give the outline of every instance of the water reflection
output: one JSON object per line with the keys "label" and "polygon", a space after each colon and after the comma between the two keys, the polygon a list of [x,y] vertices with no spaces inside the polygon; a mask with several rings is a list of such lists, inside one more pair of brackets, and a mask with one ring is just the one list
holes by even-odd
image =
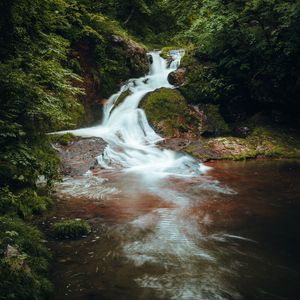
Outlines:
{"label": "water reflection", "polygon": [[[300,277],[297,259],[299,251],[299,204],[300,188],[296,181],[300,171],[298,162],[274,162],[217,163],[207,176],[183,180],[176,178],[145,184],[139,176],[106,171],[92,175],[98,178],[89,178],[90,182],[102,180],[100,190],[105,192],[104,198],[97,185],[80,183],[80,178],[68,183],[71,189],[63,188],[62,199],[57,208],[56,217],[84,217],[94,226],[93,234],[86,239],[72,242],[50,243],[55,253],[56,262],[53,272],[53,279],[57,287],[56,299],[298,299],[300,295],[298,284]],[[69,191],[71,196],[68,201],[65,197]]]}

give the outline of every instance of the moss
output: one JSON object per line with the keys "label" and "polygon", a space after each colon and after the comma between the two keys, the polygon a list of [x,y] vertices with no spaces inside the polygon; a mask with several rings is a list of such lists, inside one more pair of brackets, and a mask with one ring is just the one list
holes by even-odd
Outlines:
{"label": "moss", "polygon": [[253,144],[257,144],[265,149],[264,155],[270,157],[279,157],[296,158],[300,157],[300,138],[298,134],[288,129],[274,127],[268,126],[260,126],[254,128],[252,133],[247,139],[247,141]]}
{"label": "moss", "polygon": [[67,220],[56,223],[52,226],[52,231],[54,236],[57,238],[63,239],[68,238],[72,238],[74,239],[79,238],[90,233],[91,229],[90,225],[85,221],[80,219],[75,219],[73,220]]}
{"label": "moss", "polygon": [[130,90],[129,89],[125,91],[121,93],[121,94],[117,99],[110,113],[112,113],[114,110],[115,109],[122,103],[123,103],[123,102],[126,98],[127,97],[131,94]]}
{"label": "moss", "polygon": [[162,48],[160,56],[164,58],[164,59],[168,59],[170,56],[170,51],[173,50],[177,50],[178,48],[178,46],[166,46],[168,47],[164,47]]}
{"label": "moss", "polygon": [[268,126],[260,126],[253,129],[252,133],[246,138],[229,137],[215,138],[202,138],[197,142],[187,147],[184,151],[200,159],[218,160],[222,159],[229,160],[239,160],[254,159],[259,157],[268,158],[300,158],[300,137],[294,132]]}
{"label": "moss", "polygon": [[139,105],[144,109],[149,121],[154,128],[165,136],[167,137],[171,137],[175,135],[186,133],[190,131],[196,134],[198,130],[198,128],[200,121],[196,116],[191,113],[188,106],[185,101],[184,97],[175,89],[162,88],[158,90],[148,94],[143,99]]}
{"label": "moss", "polygon": [[52,292],[52,286],[46,277],[50,255],[43,241],[43,235],[36,229],[17,218],[6,216],[0,218],[0,289],[1,293],[0,298],[9,300],[16,299],[45,299]]}
{"label": "moss", "polygon": [[75,136],[71,133],[67,133],[63,134],[49,134],[49,139],[51,143],[57,143],[63,145],[67,145],[73,141],[75,140],[76,136]]}

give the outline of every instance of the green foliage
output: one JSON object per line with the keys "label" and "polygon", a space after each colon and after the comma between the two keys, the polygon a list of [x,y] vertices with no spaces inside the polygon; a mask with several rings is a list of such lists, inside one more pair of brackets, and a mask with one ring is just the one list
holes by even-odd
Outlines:
{"label": "green foliage", "polygon": [[185,97],[189,103],[197,104],[198,103],[217,103],[222,97],[222,93],[224,89],[224,81],[216,76],[216,68],[215,64],[210,63],[202,64],[198,64],[197,62],[187,67],[186,81],[184,85],[179,89]]}
{"label": "green foliage", "polygon": [[49,139],[51,142],[52,143],[57,143],[63,145],[67,145],[76,139],[76,135],[75,137],[72,133],[66,133],[64,134],[51,134],[49,135]]}
{"label": "green foliage", "polygon": [[6,187],[0,189],[0,200],[1,198],[0,207],[0,214],[11,213],[15,212],[25,219],[31,216],[36,213],[40,213],[46,210],[47,206],[51,203],[51,199],[49,197],[40,195],[35,191],[31,189],[24,189],[17,194],[12,192]]}
{"label": "green foliage", "polygon": [[220,113],[220,110],[218,105],[208,104],[204,104],[206,105],[201,105],[201,110],[202,108],[204,112],[207,119],[204,126],[202,128],[202,133],[217,135],[222,135],[227,134],[231,131],[228,125]]}
{"label": "green foliage", "polygon": [[0,217],[0,288],[1,292],[0,299],[10,300],[15,299],[44,299],[51,292],[52,287],[49,281],[44,277],[48,267],[48,261],[50,257],[49,253],[43,242],[43,237],[39,231],[28,225],[19,219],[8,217]]}
{"label": "green foliage", "polygon": [[[84,76],[88,74],[88,78],[84,80],[89,84],[89,81],[94,82],[92,91],[88,90],[86,92],[93,95],[93,97],[102,98],[108,97],[115,91],[121,82],[131,77],[144,75],[148,70],[148,63],[141,43],[136,43],[134,38],[114,19],[115,14],[110,11],[111,15],[104,15],[106,4],[110,1],[105,1],[95,4],[94,2],[86,1],[81,4],[81,1],[72,1],[66,10],[67,14],[66,17],[72,28],[62,33],[71,41],[75,50],[75,56],[71,61],[73,70]],[[140,54],[136,55],[135,48],[139,48]],[[79,58],[80,67],[76,62]]]}
{"label": "green foliage", "polygon": [[5,38],[5,42],[1,43],[0,50],[1,55],[0,74],[0,164],[1,188],[6,187],[6,196],[11,192],[15,194],[15,198],[10,195],[3,204],[2,212],[7,211],[9,202],[19,215],[28,216],[31,212],[43,210],[46,202],[36,194],[36,182],[40,176],[44,176],[49,187],[55,179],[59,178],[59,166],[58,159],[45,134],[48,130],[56,130],[66,127],[74,127],[82,117],[83,110],[77,99],[81,90],[73,84],[81,80],[78,75],[71,72],[67,65],[70,42],[56,32],[65,28],[67,24],[61,14],[65,11],[66,5],[64,1],[33,1],[24,0],[5,4],[7,10],[1,10],[2,21],[0,25],[1,38]]}
{"label": "green foliage", "polygon": [[85,221],[80,219],[76,219],[72,220],[67,220],[56,223],[52,226],[52,231],[54,236],[61,239],[72,238],[74,239],[79,238],[90,233],[91,232],[91,228],[89,224]]}
{"label": "green foliage", "polygon": [[130,95],[130,90],[128,89],[126,90],[120,94],[120,95],[117,99],[110,113],[112,113],[116,107],[117,108],[122,102],[123,104],[123,102],[126,98],[127,97]]}
{"label": "green foliage", "polygon": [[[193,56],[199,67],[195,68],[191,67],[191,75],[187,74],[189,81],[186,87],[186,95],[197,101],[216,101],[221,104],[223,113],[227,115],[227,119],[234,120],[241,114],[245,113],[251,114],[256,111],[263,110],[272,110],[275,106],[286,111],[296,118],[299,111],[296,107],[300,89],[299,78],[300,63],[298,55],[300,44],[300,1],[261,0],[237,1],[203,0],[194,5],[188,0],[184,1],[176,6],[173,0],[167,0],[174,14],[186,20],[181,24],[181,32],[177,35],[177,39],[185,43],[193,43],[195,51]],[[181,12],[179,8],[185,5],[185,9]],[[191,95],[187,94],[191,86]],[[171,4],[175,5],[173,10]]]}
{"label": "green foliage", "polygon": [[170,40],[176,31],[176,21],[168,7],[164,5],[164,0],[131,0],[127,1],[117,0],[105,0],[100,2],[88,1],[88,8],[98,14],[100,13],[111,17],[119,21],[122,26],[127,28],[134,36],[138,36],[142,41],[148,44],[165,44],[166,41]]}
{"label": "green foliage", "polygon": [[[55,152],[52,148],[46,135],[47,131],[76,126],[81,121],[84,111],[78,101],[78,96],[83,93],[77,86],[81,82],[81,78],[70,70],[68,63],[70,43],[61,33],[67,29],[69,24],[64,14],[68,5],[64,0],[41,0],[37,1],[21,0],[19,1],[1,1],[0,6],[0,141],[0,282],[1,295],[0,299],[17,299],[44,299],[51,287],[45,276],[47,265],[48,254],[41,241],[42,237],[38,231],[20,221],[15,215],[28,219],[34,214],[44,211],[50,203],[49,197],[53,181],[59,179],[59,161]],[[45,179],[46,186],[45,191],[41,193],[37,183],[41,177]],[[15,255],[9,257],[6,253],[8,245],[17,251]]]}

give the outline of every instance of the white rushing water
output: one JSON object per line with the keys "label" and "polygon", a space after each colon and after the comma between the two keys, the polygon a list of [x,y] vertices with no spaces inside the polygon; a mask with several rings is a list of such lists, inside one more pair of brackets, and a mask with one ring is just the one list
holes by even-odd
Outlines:
{"label": "white rushing water", "polygon": [[[134,281],[140,288],[157,290],[158,299],[228,299],[224,294],[233,299],[240,299],[239,294],[229,286],[219,270],[218,251],[211,251],[206,245],[212,241],[225,242],[228,238],[238,240],[245,239],[235,235],[221,234],[210,237],[200,230],[202,224],[213,222],[209,214],[199,215],[192,213],[207,197],[217,199],[216,194],[234,195],[235,191],[206,176],[201,176],[208,168],[189,156],[159,147],[157,143],[163,140],[150,126],[144,111],[138,106],[145,95],[162,87],[174,88],[167,80],[169,73],[177,69],[184,52],[174,50],[172,63],[168,66],[167,61],[162,58],[159,52],[151,52],[152,61],[149,74],[141,78],[129,80],[117,93],[111,96],[105,106],[102,125],[70,131],[74,134],[81,136],[103,138],[108,144],[103,154],[98,157],[98,161],[102,168],[110,170],[98,173],[88,172],[83,176],[67,178],[56,188],[63,199],[81,197],[95,203],[95,211],[101,206],[106,207],[112,216],[117,215],[118,219],[117,225],[113,227],[113,232],[120,233],[122,256],[137,267],[135,272],[126,275],[134,277]],[[125,91],[128,95],[118,106],[116,104]],[[130,218],[125,222],[118,220],[129,213]],[[139,272],[148,266],[152,266],[145,272]],[[104,257],[108,257],[113,250],[109,248],[109,254]],[[153,201],[153,207],[148,204]],[[100,263],[104,264],[103,257]]]}
{"label": "white rushing water", "polygon": [[[162,87],[170,88],[174,88],[167,80],[169,73],[177,69],[184,54],[183,50],[172,51],[173,60],[169,67],[166,60],[161,57],[159,52],[152,52],[148,54],[152,56],[152,61],[149,74],[144,77],[129,80],[120,90],[119,92],[111,96],[104,108],[104,115],[102,124],[94,127],[79,129],[71,132],[77,135],[84,136],[88,136],[101,137],[109,144],[102,155],[98,157],[98,162],[103,168],[110,169],[121,168],[128,172],[133,172],[140,173],[144,176],[153,178],[153,175],[159,178],[167,176],[193,176],[198,175],[204,172],[206,167],[187,155],[180,154],[170,150],[158,148],[156,144],[164,139],[152,129],[147,120],[145,113],[139,106],[140,102],[146,94]],[[115,107],[115,105],[119,98],[126,90],[129,94],[122,103]]]}

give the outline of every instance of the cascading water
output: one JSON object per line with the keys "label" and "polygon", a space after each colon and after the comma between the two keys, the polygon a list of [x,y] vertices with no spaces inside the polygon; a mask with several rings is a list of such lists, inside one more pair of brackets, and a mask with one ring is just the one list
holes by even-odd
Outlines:
{"label": "cascading water", "polygon": [[[80,129],[72,132],[75,134],[83,136],[94,136],[103,138],[108,144],[103,154],[98,157],[98,162],[103,168],[110,169],[121,168],[128,172],[138,172],[144,175],[153,177],[176,176],[192,176],[201,174],[207,168],[189,156],[180,154],[170,150],[161,149],[156,146],[157,142],[164,140],[151,127],[148,122],[145,113],[139,106],[140,102],[146,94],[162,87],[173,88],[167,80],[169,73],[177,69],[184,54],[183,50],[179,50],[171,52],[173,60],[169,67],[166,61],[160,56],[160,52],[152,52],[148,54],[152,57],[152,62],[149,75],[138,79],[131,79],[122,87],[118,93],[111,96],[104,108],[104,116],[102,125],[90,128]],[[117,100],[126,90],[129,94],[122,103],[115,107]]]}
{"label": "cascading water", "polygon": [[[127,299],[243,299],[239,293],[231,283],[231,278],[240,277],[238,266],[234,264],[226,252],[235,251],[237,241],[253,243],[252,239],[243,238],[234,232],[212,231],[206,230],[214,221],[214,214],[210,211],[214,209],[221,219],[218,200],[222,201],[221,207],[230,208],[236,192],[207,175],[201,176],[207,168],[192,157],[159,147],[157,143],[163,140],[150,126],[144,111],[138,106],[146,94],[162,87],[174,88],[167,80],[169,74],[179,66],[183,51],[174,51],[172,64],[168,65],[158,52],[151,52],[152,61],[149,74],[144,77],[130,80],[115,94],[111,96],[104,108],[104,117],[101,125],[72,131],[75,135],[90,137],[100,137],[107,142],[106,150],[97,158],[101,168],[96,168],[78,176],[66,176],[63,182],[58,184],[56,190],[65,203],[71,206],[63,213],[76,211],[76,216],[91,220],[97,236],[85,244],[91,257],[83,255],[85,262],[78,265],[78,274],[84,274],[90,292],[90,279],[94,282],[95,291],[99,288],[99,298],[116,299],[120,298],[116,287],[121,287],[123,292],[128,290],[130,295]],[[76,286],[81,293],[81,285],[77,281],[76,273],[72,287],[75,296]],[[69,282],[74,266],[67,264],[71,272],[66,272]],[[117,100],[124,96],[124,92],[129,95],[121,102]],[[222,252],[225,242],[231,247]],[[107,229],[107,234],[101,234],[102,226]],[[81,258],[76,249],[75,259]],[[233,246],[229,240],[234,240]]]}

